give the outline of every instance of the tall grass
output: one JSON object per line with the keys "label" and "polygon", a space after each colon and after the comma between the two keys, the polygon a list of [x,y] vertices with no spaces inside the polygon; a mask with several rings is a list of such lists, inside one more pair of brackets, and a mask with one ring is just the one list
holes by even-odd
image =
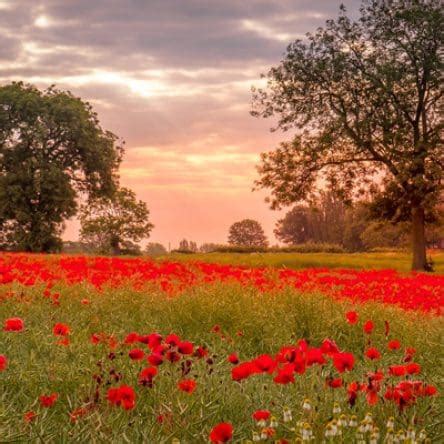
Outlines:
{"label": "tall grass", "polygon": [[[41,289],[15,287],[15,296],[4,299],[0,306],[0,321],[16,315],[25,319],[26,329],[20,333],[0,332],[0,352],[8,356],[10,362],[7,371],[0,373],[0,429],[2,442],[171,442],[174,436],[184,443],[207,442],[209,429],[223,419],[234,424],[236,440],[249,438],[254,427],[251,415],[255,409],[266,408],[280,414],[285,405],[292,409],[295,418],[300,416],[302,401],[307,395],[316,406],[317,442],[321,440],[324,425],[331,417],[333,403],[338,400],[346,413],[356,413],[361,419],[367,411],[372,411],[378,425],[383,430],[388,416],[396,416],[396,426],[406,428],[413,420],[417,429],[424,428],[437,443],[442,437],[442,406],[437,399],[428,399],[400,413],[392,404],[380,402],[374,407],[368,407],[363,397],[353,409],[347,407],[345,396],[324,386],[327,369],[311,368],[293,384],[278,387],[267,375],[255,376],[239,384],[230,379],[231,366],[226,359],[229,353],[237,352],[242,362],[263,353],[276,353],[281,346],[303,338],[317,346],[325,338],[333,338],[343,350],[352,351],[360,362],[370,338],[362,332],[362,322],[367,319],[375,320],[375,330],[371,337],[372,345],[386,351],[385,320],[390,324],[390,337],[399,339],[403,346],[415,347],[425,377],[429,383],[442,385],[442,319],[374,304],[352,307],[360,312],[360,325],[352,326],[345,323],[344,314],[352,305],[337,302],[320,294],[300,294],[290,289],[276,293],[266,293],[232,284],[198,286],[187,290],[180,297],[168,298],[154,289],[139,293],[127,289],[107,290],[100,294],[85,286],[53,288],[61,293],[60,306],[55,306],[41,296]],[[137,387],[137,373],[146,363],[131,362],[127,357],[128,347],[118,347],[112,356],[104,345],[93,346],[89,340],[92,333],[105,332],[121,340],[131,331],[142,333],[158,332],[162,334],[175,333],[186,339],[208,347],[211,365],[200,359],[188,376],[196,379],[198,386],[196,392],[190,395],[178,391],[176,385],[181,376],[180,364],[163,364],[152,388],[137,388],[137,407],[129,412],[109,405],[104,397],[110,370],[121,371],[124,383]],[[95,388],[93,375],[102,374],[104,384],[100,390],[100,401],[85,417],[74,423],[69,420],[68,412],[84,404],[93,397]],[[72,328],[71,343],[68,347],[57,346],[50,330],[55,322],[64,322]],[[37,405],[39,394],[58,392],[60,399],[52,409],[43,409]],[[385,352],[375,369],[401,359],[401,352]],[[348,382],[362,377],[362,364],[357,364],[356,368],[344,377]],[[39,414],[33,423],[25,424],[23,414],[31,409]],[[169,419],[161,425],[155,418],[161,413]],[[221,334],[211,332],[215,324],[220,326]],[[87,297],[91,303],[87,306],[80,302]]]}

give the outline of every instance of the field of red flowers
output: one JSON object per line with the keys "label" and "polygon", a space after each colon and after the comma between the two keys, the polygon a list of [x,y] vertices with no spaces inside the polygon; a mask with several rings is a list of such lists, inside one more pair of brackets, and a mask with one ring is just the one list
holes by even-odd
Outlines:
{"label": "field of red flowers", "polygon": [[2,441],[37,442],[154,442],[177,443],[212,442],[361,442],[440,442],[443,438],[441,393],[442,311],[444,299],[444,275],[400,274],[390,270],[370,271],[316,269],[298,270],[241,267],[214,264],[157,262],[143,259],[2,254],[0,260],[0,410]]}

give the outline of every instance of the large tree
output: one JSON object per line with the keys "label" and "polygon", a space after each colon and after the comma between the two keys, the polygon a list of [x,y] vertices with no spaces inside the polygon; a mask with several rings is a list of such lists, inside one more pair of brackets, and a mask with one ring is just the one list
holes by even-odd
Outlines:
{"label": "large tree", "polygon": [[442,66],[444,23],[443,10],[440,0],[366,0],[361,7],[359,20],[349,19],[343,6],[338,19],[327,21],[326,26],[307,36],[307,41],[297,40],[289,46],[282,62],[268,72],[268,88],[253,91],[253,115],[265,117],[277,116],[277,128],[296,131],[291,142],[284,143],[275,151],[263,154],[257,186],[271,189],[271,203],[273,208],[303,200],[319,185],[331,181],[344,193],[365,188],[371,181],[379,183],[381,196],[387,195],[396,205],[398,211],[409,215],[412,223],[413,269],[421,270],[428,269],[425,246],[425,220],[428,212],[434,209],[439,194],[443,186],[444,153],[441,135],[443,124],[439,111],[443,95],[441,72]]}
{"label": "large tree", "polygon": [[121,159],[122,151],[115,135],[102,129],[91,105],[68,93],[52,87],[44,91],[22,83],[13,83],[0,87],[0,247],[17,250],[53,252],[61,248],[60,236],[64,227],[64,221],[75,214],[77,209],[76,199],[79,194],[89,196],[101,196],[113,194],[117,179],[116,172]]}
{"label": "large tree", "polygon": [[121,254],[123,250],[134,250],[133,242],[138,242],[148,237],[153,227],[149,220],[149,211],[145,202],[136,199],[136,195],[132,190],[125,188],[120,188],[110,197],[104,197],[97,199],[91,200],[86,204],[81,207],[80,216],[81,227],[80,236],[82,241],[94,246],[99,251],[103,253],[110,253],[117,255]]}
{"label": "large tree", "polygon": [[229,231],[228,244],[233,245],[247,247],[261,247],[259,248],[267,247],[268,243],[266,236],[262,227],[259,222],[251,219],[245,219],[231,225]]}

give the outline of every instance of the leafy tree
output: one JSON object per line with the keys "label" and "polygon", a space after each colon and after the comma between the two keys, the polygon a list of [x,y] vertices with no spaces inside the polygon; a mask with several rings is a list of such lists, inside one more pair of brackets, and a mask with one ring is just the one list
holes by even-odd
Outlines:
{"label": "leafy tree", "polygon": [[314,240],[313,235],[309,221],[310,219],[310,210],[307,206],[297,205],[285,214],[284,218],[278,220],[274,233],[277,239],[286,244],[291,245],[303,244]]}
{"label": "leafy tree", "polygon": [[362,5],[360,18],[354,21],[347,17],[343,6],[338,19],[327,21],[325,27],[310,35],[306,42],[298,40],[289,45],[284,61],[268,72],[268,87],[264,90],[253,90],[253,115],[278,118],[277,128],[297,130],[294,139],[281,145],[276,151],[263,154],[259,170],[261,177],[256,183],[257,187],[271,189],[271,204],[273,209],[305,199],[320,184],[326,180],[336,185],[345,196],[350,196],[352,189],[359,191],[380,178],[380,192],[411,218],[413,256],[412,269],[421,270],[428,269],[425,246],[425,213],[434,208],[443,185],[444,150],[440,136],[443,124],[439,116],[439,107],[443,94],[441,79],[444,26],[443,8],[440,0],[365,0]]}
{"label": "leafy tree", "polygon": [[167,250],[164,245],[161,244],[161,243],[151,242],[146,245],[145,249],[145,253],[150,256],[159,256],[167,254]]}
{"label": "leafy tree", "polygon": [[262,227],[257,221],[250,219],[246,219],[235,223],[230,227],[229,232],[228,243],[232,245],[250,247],[266,247],[268,244],[268,242]]}
{"label": "leafy tree", "polygon": [[80,235],[81,240],[95,246],[103,253],[111,253],[115,255],[121,254],[124,250],[135,251],[132,242],[138,242],[148,237],[153,227],[149,220],[149,211],[145,202],[136,199],[135,193],[131,190],[126,188],[121,188],[116,191],[112,197],[104,197],[90,201],[88,204],[82,206],[80,213],[81,230]]}
{"label": "leafy tree", "polygon": [[279,240],[287,244],[293,245],[310,242],[315,243],[322,243],[342,245],[345,226],[345,221],[347,209],[344,203],[339,199],[330,191],[321,191],[318,196],[314,197],[308,205],[297,205],[291,210],[281,219],[277,222],[274,233]]}
{"label": "leafy tree", "polygon": [[31,85],[26,85],[21,82],[0,86],[0,243],[3,248],[31,251],[59,251],[62,245],[60,236],[64,228],[64,221],[76,214],[76,199],[80,193],[91,197],[109,195],[114,191],[117,178],[116,173],[123,152],[115,135],[102,129],[91,105],[74,96],[69,92],[60,91],[54,87],[41,91]]}
{"label": "leafy tree", "polygon": [[196,242],[190,241],[186,240],[188,239],[184,239],[180,241],[179,246],[179,251],[188,252],[197,252],[198,250],[198,248]]}

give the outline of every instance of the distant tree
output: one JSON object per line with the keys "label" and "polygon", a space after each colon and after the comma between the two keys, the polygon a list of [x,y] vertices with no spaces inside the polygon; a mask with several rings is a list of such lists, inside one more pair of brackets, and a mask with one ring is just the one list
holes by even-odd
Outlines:
{"label": "distant tree", "polygon": [[179,244],[179,250],[182,251],[193,252],[197,252],[198,250],[198,248],[196,242],[190,241],[186,240],[188,239],[183,239]]}
{"label": "distant tree", "polygon": [[266,247],[268,244],[268,242],[262,227],[257,221],[250,219],[246,219],[235,223],[230,227],[229,232],[228,243],[232,245],[240,246],[257,247]]}
{"label": "distant tree", "polygon": [[117,137],[110,132],[103,130],[90,104],[71,94],[52,87],[43,91],[21,82],[0,86],[0,246],[7,249],[40,252],[60,251],[62,244],[61,237],[65,221],[76,214],[77,208],[76,199],[80,193],[92,197],[111,195],[115,190],[117,178],[116,173],[123,150],[117,143]]}
{"label": "distant tree", "polygon": [[204,243],[199,247],[199,251],[203,253],[208,253],[216,251],[218,249],[223,247],[223,245],[222,244],[212,243]]}
{"label": "distant tree", "polygon": [[321,191],[319,195],[312,199],[308,205],[297,205],[285,215],[283,219],[278,220],[274,231],[275,235],[280,241],[290,245],[302,244],[308,242],[334,244],[342,245],[345,226],[346,208],[345,204],[330,191]]}
{"label": "distant tree", "polygon": [[442,79],[444,28],[444,11],[441,0],[363,0],[360,19],[354,21],[347,17],[343,5],[338,20],[329,20],[324,28],[309,36],[307,42],[297,40],[288,47],[286,56],[279,66],[269,70],[267,90],[253,91],[254,115],[265,117],[278,116],[277,127],[284,130],[296,129],[296,136],[291,142],[282,144],[276,151],[263,154],[256,187],[271,189],[271,206],[275,208],[304,200],[323,179],[336,184],[347,197],[354,191],[366,188],[371,181],[381,177],[381,195],[411,220],[413,254],[412,269],[429,270],[426,257],[425,226],[426,213],[436,206],[437,198],[443,187],[444,153],[442,138],[443,123],[440,111],[443,96]]}
{"label": "distant tree", "polygon": [[361,238],[363,243],[367,249],[384,248],[397,248],[408,247],[410,243],[409,232],[410,227],[408,222],[394,224],[384,221],[369,221],[361,234]]}
{"label": "distant tree", "polygon": [[159,256],[167,254],[167,250],[164,245],[160,244],[162,243],[151,242],[146,245],[145,250],[144,250],[147,255],[152,256]]}
{"label": "distant tree", "polygon": [[80,213],[81,230],[80,235],[81,240],[95,246],[104,253],[111,253],[115,255],[121,254],[124,249],[133,248],[129,242],[138,242],[148,237],[153,227],[149,220],[149,211],[145,202],[137,200],[134,192],[126,188],[119,188],[111,198],[107,197],[90,201],[87,205],[82,206]]}
{"label": "distant tree", "polygon": [[310,242],[308,241],[313,241],[313,233],[309,222],[310,220],[310,210],[307,206],[297,205],[285,214],[284,218],[278,220],[274,233],[277,239],[286,244],[291,245],[295,245]]}

